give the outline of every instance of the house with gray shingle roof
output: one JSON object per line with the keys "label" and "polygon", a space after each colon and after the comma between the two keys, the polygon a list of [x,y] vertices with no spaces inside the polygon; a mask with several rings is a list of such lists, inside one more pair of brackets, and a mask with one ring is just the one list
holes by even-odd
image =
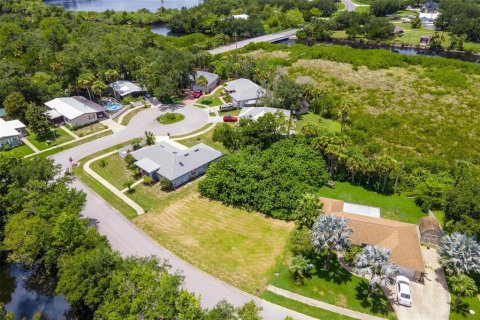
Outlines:
{"label": "house with gray shingle roof", "polygon": [[132,155],[136,160],[135,164],[142,172],[157,181],[164,177],[170,180],[175,188],[205,173],[210,163],[215,162],[223,155],[221,152],[205,144],[201,143],[185,150],[181,150],[172,144],[163,141],[151,146],[147,146],[133,152]]}
{"label": "house with gray shingle roof", "polygon": [[241,78],[225,83],[225,89],[231,97],[233,105],[239,108],[256,106],[258,103],[261,97],[265,96],[266,92],[263,88],[248,79]]}
{"label": "house with gray shingle roof", "polygon": [[[200,90],[205,93],[208,93],[214,90],[218,85],[220,81],[220,77],[217,74],[205,71],[200,70],[195,72],[195,74],[190,76],[191,84],[191,88],[193,91]],[[200,86],[196,84],[196,80],[201,76],[205,77],[207,81],[207,85],[205,86]]]}

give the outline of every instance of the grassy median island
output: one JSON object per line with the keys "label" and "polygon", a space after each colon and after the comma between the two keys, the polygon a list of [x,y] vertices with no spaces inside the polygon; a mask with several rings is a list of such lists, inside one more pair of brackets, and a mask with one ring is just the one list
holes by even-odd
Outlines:
{"label": "grassy median island", "polygon": [[179,113],[166,113],[157,118],[157,119],[160,124],[172,124],[181,121],[185,118],[185,116]]}
{"label": "grassy median island", "polygon": [[269,270],[275,265],[277,258],[283,250],[294,224],[267,218],[263,215],[225,206],[220,203],[203,198],[195,191],[196,181],[171,193],[171,200],[167,196],[164,201],[169,202],[167,206],[161,205],[147,214],[137,217],[132,221],[151,237],[183,259],[234,286],[252,293],[257,293],[265,288],[268,279],[267,275]]}

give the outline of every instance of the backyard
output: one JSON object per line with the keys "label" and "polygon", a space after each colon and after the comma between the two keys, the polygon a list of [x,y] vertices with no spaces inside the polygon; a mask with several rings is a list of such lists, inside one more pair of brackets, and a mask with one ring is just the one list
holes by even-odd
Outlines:
{"label": "backyard", "polygon": [[214,129],[211,129],[201,135],[186,139],[176,141],[188,147],[191,147],[199,143],[203,143],[212,147],[222,152],[223,153],[228,153],[228,150],[224,147],[222,143],[213,141],[212,137],[213,135]]}
{"label": "backyard", "polygon": [[101,123],[94,123],[89,125],[88,125],[74,130],[74,133],[80,137],[81,137],[95,133],[107,129],[107,126],[106,126]]}
{"label": "backyard", "polygon": [[[314,261],[315,268],[311,277],[306,279],[303,285],[297,284],[292,278],[289,271],[287,261],[279,263],[272,274],[269,284],[295,293],[331,304],[357,311],[390,319],[396,319],[395,314],[386,296],[382,293],[377,296],[373,294],[367,297],[368,285],[367,280],[352,274],[343,268],[340,264],[337,259],[332,259],[329,272],[324,269],[325,260],[323,256],[318,256]],[[277,300],[276,296],[272,298],[270,292],[265,292],[262,297],[273,302]]]}
{"label": "backyard", "polygon": [[154,239],[185,260],[234,286],[252,293],[257,293],[266,287],[268,272],[275,264],[277,258],[282,251],[294,224],[267,218],[260,214],[225,206],[220,203],[203,198],[195,191],[196,181],[177,190],[165,195],[161,202],[155,191],[151,193],[144,190],[135,191],[132,197],[149,198],[152,204],[157,203],[149,213],[135,218],[133,222]]}
{"label": "backyard", "polygon": [[55,128],[50,134],[44,137],[40,138],[34,133],[30,133],[26,138],[29,142],[33,144],[37,149],[42,150],[73,140],[74,138],[64,130],[60,128]]}
{"label": "backyard", "polygon": [[307,114],[300,115],[297,121],[296,128],[296,132],[301,132],[302,128],[306,125],[311,124],[315,125],[318,129],[325,130],[331,132],[340,132],[341,128],[340,123],[330,119],[323,118],[319,115],[318,115],[311,112]]}
{"label": "backyard", "polygon": [[385,195],[372,191],[366,189],[360,186],[356,186],[346,182],[336,182],[334,188],[323,187],[320,191],[320,195],[324,197],[332,198],[363,205],[378,207],[381,209],[381,217],[383,218],[401,221],[409,223],[417,224],[419,219],[425,215],[414,202],[414,200],[403,195]]}

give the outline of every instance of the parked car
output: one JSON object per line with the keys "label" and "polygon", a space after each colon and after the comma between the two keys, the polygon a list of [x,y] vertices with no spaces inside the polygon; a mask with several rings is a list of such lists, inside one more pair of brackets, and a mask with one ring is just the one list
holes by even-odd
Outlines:
{"label": "parked car", "polygon": [[223,121],[226,122],[236,122],[238,121],[238,117],[230,115],[227,115],[223,117]]}
{"label": "parked car", "polygon": [[397,276],[396,279],[397,301],[400,305],[409,306],[409,308],[412,304],[411,295],[410,285],[410,282],[408,278],[404,276]]}
{"label": "parked car", "polygon": [[235,110],[236,108],[233,104],[233,103],[229,102],[231,103],[228,103],[224,104],[219,107],[220,112]]}
{"label": "parked car", "polygon": [[194,98],[199,98],[203,95],[203,91],[201,90],[195,90],[193,94]]}

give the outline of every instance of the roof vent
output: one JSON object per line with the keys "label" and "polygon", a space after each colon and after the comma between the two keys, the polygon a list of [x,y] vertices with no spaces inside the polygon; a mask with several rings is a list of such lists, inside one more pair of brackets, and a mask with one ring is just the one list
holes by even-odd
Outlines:
{"label": "roof vent", "polygon": [[180,162],[178,163],[182,166],[184,166],[182,162]]}
{"label": "roof vent", "polygon": [[184,154],[185,157],[190,155],[188,154],[190,153],[188,153]]}
{"label": "roof vent", "polygon": [[198,152],[200,150],[198,148],[194,150],[194,152]]}

